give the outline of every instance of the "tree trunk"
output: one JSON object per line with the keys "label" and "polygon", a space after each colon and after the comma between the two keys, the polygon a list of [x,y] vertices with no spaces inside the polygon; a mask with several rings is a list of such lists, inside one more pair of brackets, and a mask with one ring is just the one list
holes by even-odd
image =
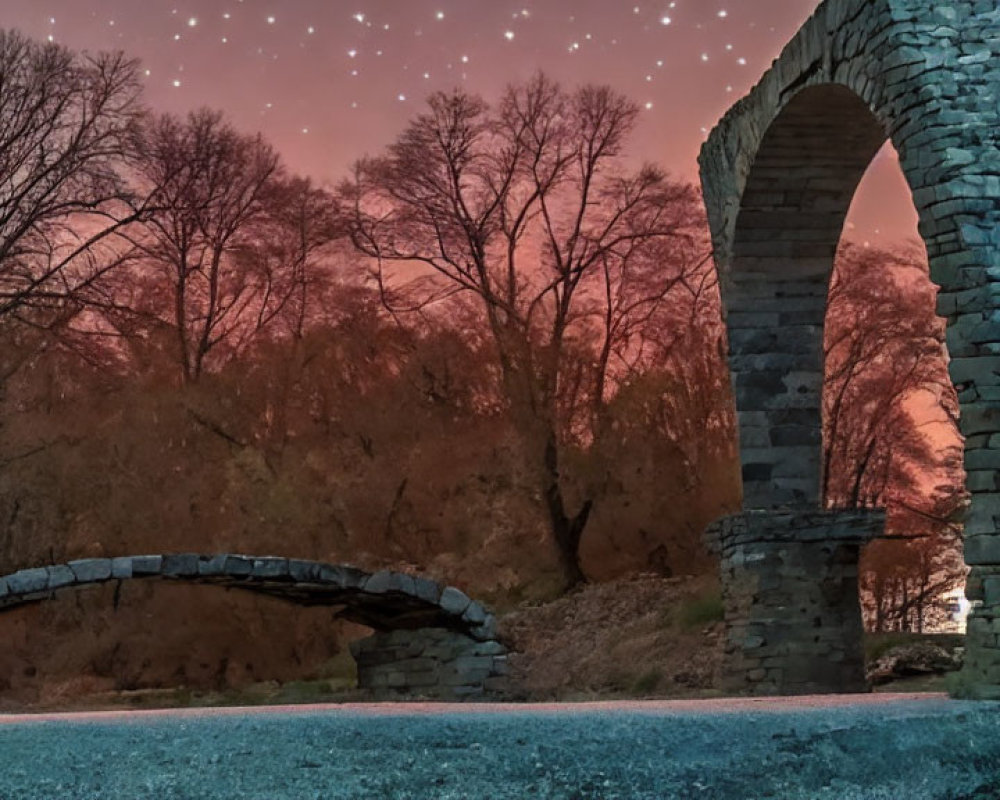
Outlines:
{"label": "tree trunk", "polygon": [[578,513],[571,517],[567,514],[559,480],[558,449],[554,432],[550,432],[547,437],[544,456],[543,489],[551,527],[567,589],[571,589],[588,581],[580,563],[580,543],[592,506],[590,498],[584,502]]}
{"label": "tree trunk", "polygon": [[510,400],[512,420],[528,455],[531,469],[537,476],[547,512],[549,525],[567,590],[586,582],[587,578],[580,564],[580,544],[592,507],[592,500],[585,501],[574,516],[567,512],[560,479],[559,449],[554,398],[556,389],[551,384],[542,389],[536,384],[529,350],[520,336],[510,334],[496,317],[494,309],[488,307],[494,337],[500,357],[506,392]]}
{"label": "tree trunk", "polygon": [[875,625],[875,632],[882,633],[886,631],[886,610],[885,587],[884,582],[876,578],[874,591],[876,608]]}

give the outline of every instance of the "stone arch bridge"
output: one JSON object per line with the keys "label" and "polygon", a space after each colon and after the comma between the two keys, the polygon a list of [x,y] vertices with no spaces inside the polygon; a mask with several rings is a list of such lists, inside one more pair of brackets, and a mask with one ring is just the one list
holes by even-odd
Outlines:
{"label": "stone arch bridge", "polygon": [[286,558],[237,555],[168,554],[86,559],[19,571],[0,578],[0,612],[55,597],[56,593],[113,581],[154,579],[217,586],[273,596],[303,606],[331,606],[339,618],[374,628],[375,635],[352,643],[351,650],[358,664],[359,687],[372,689],[378,694],[411,694],[453,699],[479,696],[502,688],[506,671],[506,648],[497,640],[495,617],[456,587],[444,586],[425,578],[392,571],[366,572],[349,566]]}
{"label": "stone arch bridge", "polygon": [[730,687],[751,692],[842,690],[863,688],[856,578],[859,546],[884,528],[881,513],[826,511],[820,498],[824,319],[828,281],[845,218],[858,183],[877,150],[891,139],[912,194],[934,281],[939,285],[938,312],[946,318],[950,374],[959,396],[970,506],[965,525],[965,560],[971,566],[967,594],[976,603],[968,627],[964,682],[973,696],[1000,698],[1000,148],[1000,8],[995,0],[826,0],[793,38],[757,85],[724,116],[701,150],[701,175],[728,327],[731,372],[738,413],[743,477],[743,512],[718,522],[709,530],[723,554],[723,582],[729,629],[725,670]]}

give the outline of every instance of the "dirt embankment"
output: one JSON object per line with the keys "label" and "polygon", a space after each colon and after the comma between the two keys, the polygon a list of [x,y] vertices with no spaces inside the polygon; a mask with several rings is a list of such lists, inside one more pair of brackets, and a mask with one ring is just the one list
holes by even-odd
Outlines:
{"label": "dirt embankment", "polygon": [[516,652],[512,660],[514,681],[524,699],[534,700],[606,697],[682,697],[710,695],[718,685],[722,643],[721,603],[715,579],[684,577],[666,578],[649,575],[585,586],[551,603],[517,609],[501,617],[501,633]]}

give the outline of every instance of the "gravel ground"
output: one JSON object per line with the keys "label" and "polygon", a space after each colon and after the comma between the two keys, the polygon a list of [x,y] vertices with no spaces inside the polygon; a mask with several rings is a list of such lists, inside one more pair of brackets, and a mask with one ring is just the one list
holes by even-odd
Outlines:
{"label": "gravel ground", "polygon": [[788,798],[846,800],[853,798],[976,800],[1000,797],[1000,704],[958,702],[936,697],[828,707],[710,703],[695,707],[632,704],[626,707],[588,706],[468,710],[351,708],[271,712],[93,715],[28,720],[8,718],[0,726],[0,800],[59,799],[149,800],[332,798],[517,800],[611,800],[615,798]]}

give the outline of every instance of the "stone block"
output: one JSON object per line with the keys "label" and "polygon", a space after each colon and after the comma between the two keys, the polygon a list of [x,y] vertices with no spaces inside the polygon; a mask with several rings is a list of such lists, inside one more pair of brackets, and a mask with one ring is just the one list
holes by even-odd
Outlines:
{"label": "stone block", "polygon": [[413,631],[405,629],[397,629],[382,633],[377,635],[382,642],[387,645],[407,645],[416,637],[423,639],[422,631]]}
{"label": "stone block", "polygon": [[99,582],[110,579],[112,575],[111,559],[101,558],[93,558],[70,561],[68,565],[78,582],[83,583]]}
{"label": "stone block", "polygon": [[970,472],[978,470],[1000,470],[1000,449],[978,449],[976,450],[966,450],[964,456],[964,462],[966,470]]}
{"label": "stone block", "polygon": [[246,577],[250,576],[253,570],[253,560],[244,556],[234,555],[227,555],[224,562],[224,573],[229,576],[234,577]]}
{"label": "stone block", "polygon": [[451,586],[447,586],[442,592],[440,602],[440,607],[446,612],[454,616],[461,616],[469,606],[472,601],[463,591]]}
{"label": "stone block", "polygon": [[386,569],[373,574],[364,582],[363,587],[364,591],[370,594],[383,594],[392,589],[394,574]]}
{"label": "stone block", "polygon": [[980,595],[977,599],[982,600],[986,606],[995,606],[1000,603],[1000,576],[995,574],[984,578],[982,581],[982,590]]}
{"label": "stone block", "polygon": [[487,667],[486,669],[482,669],[463,671],[446,671],[442,672],[439,678],[440,685],[444,687],[471,686],[482,686],[483,682],[490,677],[490,672]]}
{"label": "stone block", "polygon": [[290,578],[289,573],[289,564],[287,558],[269,556],[267,557],[254,558],[252,572],[251,574],[253,578],[269,580],[285,580]]}
{"label": "stone block", "polygon": [[384,674],[385,676],[384,685],[394,688],[402,688],[408,686],[408,677],[406,673],[398,671],[388,671]]}
{"label": "stone block", "polygon": [[511,690],[511,686],[510,679],[504,675],[495,675],[487,678],[483,683],[483,687],[486,693],[502,696]]}
{"label": "stone block", "polygon": [[452,663],[457,671],[462,672],[475,672],[481,670],[489,671],[493,666],[493,658],[488,655],[466,655],[457,657]]}
{"label": "stone block", "polygon": [[487,613],[483,607],[475,601],[471,601],[465,610],[462,615],[462,619],[474,626],[484,623],[487,617]]}
{"label": "stone block", "polygon": [[1000,471],[996,470],[979,470],[968,472],[966,478],[966,488],[971,492],[1000,492]]}
{"label": "stone block", "polygon": [[954,358],[949,363],[949,370],[952,380],[955,384],[973,383],[973,384],[987,386],[1000,384],[1000,357],[974,357],[972,358]]}
{"label": "stone block", "polygon": [[67,565],[56,565],[48,568],[48,589],[53,590],[61,588],[72,584],[76,582],[76,578],[72,570]]}
{"label": "stone block", "polygon": [[472,655],[483,656],[488,656],[505,655],[507,651],[503,645],[496,641],[480,642],[475,644],[470,651]]}
{"label": "stone block", "polygon": [[965,598],[971,602],[982,601],[984,594],[984,581],[982,577],[976,574],[976,569],[974,568],[966,580],[965,593]]}
{"label": "stone block", "polygon": [[132,556],[132,572],[134,577],[156,576],[161,574],[163,557],[159,555]]}
{"label": "stone block", "polygon": [[360,589],[368,579],[369,575],[362,571],[346,565],[334,565],[324,564],[321,568],[321,578],[323,582],[347,589]]}
{"label": "stone block", "polygon": [[111,559],[111,568],[112,578],[119,579],[127,579],[133,577],[133,557],[116,557]]}
{"label": "stone block", "polygon": [[48,586],[48,571],[44,568],[32,568],[18,571],[6,578],[10,594],[30,594],[47,590]]}
{"label": "stone block", "polygon": [[979,403],[971,407],[963,408],[960,419],[960,427],[963,434],[967,436],[978,434],[992,434],[1000,432],[1000,404],[991,404]]}
{"label": "stone block", "polygon": [[413,689],[425,689],[439,685],[440,677],[437,672],[431,671],[423,671],[425,672],[407,673],[405,677],[405,682],[398,688]]}
{"label": "stone block", "polygon": [[289,575],[293,581],[305,583],[312,583],[321,581],[322,564],[316,562],[297,559],[289,559],[288,563]]}
{"label": "stone block", "polygon": [[200,559],[197,554],[185,553],[187,554],[171,554],[163,556],[161,574],[165,577],[193,577],[199,575],[199,563]]}
{"label": "stone block", "polygon": [[442,587],[434,581],[423,577],[416,577],[414,580],[414,593],[420,599],[434,605],[438,604],[440,600],[442,592]]}
{"label": "stone block", "polygon": [[449,661],[466,651],[464,648],[453,643],[429,644],[423,651],[423,655],[441,662]]}
{"label": "stone block", "polygon": [[494,614],[487,614],[485,620],[478,626],[470,628],[469,633],[475,639],[484,641],[494,639],[496,635],[496,620]]}
{"label": "stone block", "polygon": [[[393,663],[393,668],[411,674],[423,673],[436,670],[438,662],[431,658],[411,657],[398,660]],[[424,650],[421,646],[417,650]]]}
{"label": "stone block", "polygon": [[977,535],[966,535],[964,542],[964,555],[966,563],[970,565],[1000,565],[1000,535],[991,533]]}
{"label": "stone block", "polygon": [[365,582],[363,586],[364,591],[371,594],[379,594],[394,593],[415,596],[415,585],[413,577],[402,573],[387,571],[379,571],[370,576]]}
{"label": "stone block", "polygon": [[198,576],[214,577],[227,575],[226,568],[226,562],[229,556],[225,554],[219,554],[209,557],[200,557],[198,563]]}

